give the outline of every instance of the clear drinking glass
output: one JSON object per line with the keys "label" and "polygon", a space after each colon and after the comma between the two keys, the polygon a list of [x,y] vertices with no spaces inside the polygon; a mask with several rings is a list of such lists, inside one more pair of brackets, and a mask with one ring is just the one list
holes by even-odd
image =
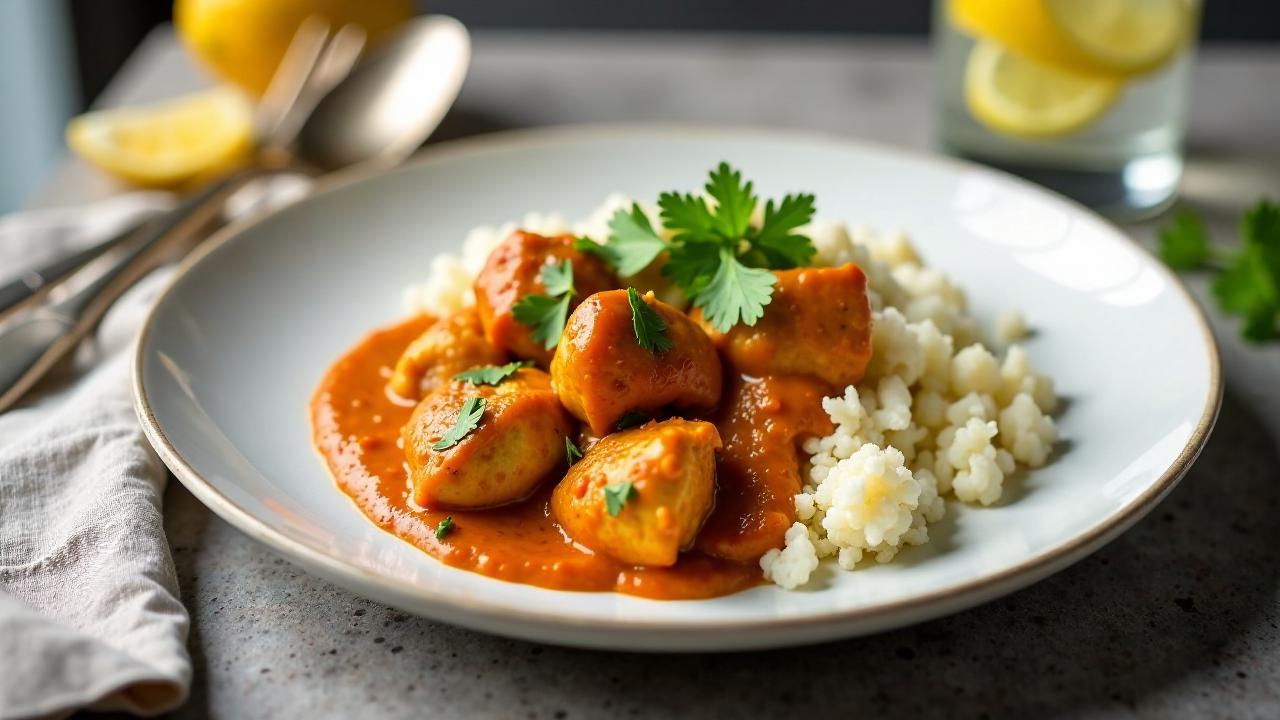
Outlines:
{"label": "clear drinking glass", "polygon": [[[1133,219],[1157,213],[1173,201],[1181,175],[1189,74],[1200,11],[1199,0],[935,0],[933,21],[941,142],[946,151],[1019,174],[1074,198],[1114,218]],[[1073,32],[1106,56],[1110,37],[1121,54],[1135,44],[1101,32],[1089,35],[1090,27],[1114,21],[1100,14],[1115,10],[1122,3],[1138,3],[1144,12],[1186,13],[1171,19],[1155,15],[1149,26],[1131,22],[1127,32],[1149,33],[1149,27],[1162,27],[1170,41],[1145,60],[1147,66],[1117,71],[1080,66],[1093,61],[1062,51],[1057,39]],[[1085,89],[1075,94],[1084,100],[1063,101],[1058,95],[1075,96],[1056,80],[1063,79],[1069,89],[1077,79]],[[1053,12],[1078,15],[1067,19],[1072,27],[1058,32]],[[1002,102],[1011,86],[1016,102]]]}

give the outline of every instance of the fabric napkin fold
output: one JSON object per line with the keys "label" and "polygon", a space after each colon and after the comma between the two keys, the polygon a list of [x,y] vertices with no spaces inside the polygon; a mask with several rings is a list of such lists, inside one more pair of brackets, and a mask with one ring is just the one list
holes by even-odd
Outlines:
{"label": "fabric napkin fold", "polygon": [[[186,699],[192,666],[186,647],[188,615],[179,598],[176,575],[162,525],[161,503],[167,472],[143,436],[132,409],[128,371],[130,350],[138,324],[170,271],[165,268],[149,277],[114,305],[93,339],[18,407],[0,415],[0,718],[59,716],[83,708],[153,714],[175,708]],[[137,193],[81,208],[27,213],[0,219],[0,282],[65,252],[86,246],[172,204],[168,195]]]}

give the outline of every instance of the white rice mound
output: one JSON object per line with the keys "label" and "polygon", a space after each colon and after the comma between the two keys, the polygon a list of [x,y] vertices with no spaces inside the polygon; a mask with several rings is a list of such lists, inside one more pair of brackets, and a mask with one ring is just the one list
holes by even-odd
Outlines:
{"label": "white rice mound", "polygon": [[[1046,462],[1058,437],[1051,415],[1058,404],[1051,379],[1032,370],[1026,351],[1015,342],[1028,334],[1025,318],[1014,310],[996,320],[996,338],[1006,349],[1001,359],[983,344],[962,292],[942,271],[925,265],[905,234],[883,237],[836,222],[817,220],[805,230],[817,248],[816,265],[858,264],[866,273],[873,316],[873,354],[863,381],[822,402],[837,428],[833,434],[806,442],[808,480],[795,499],[798,521],[786,532],[784,549],[768,551],[759,561],[765,578],[789,590],[806,584],[823,558],[834,557],[841,568],[852,570],[869,556],[881,563],[891,561],[903,547],[928,542],[928,524],[945,516],[945,498],[987,506],[1001,500],[1005,478],[1020,467],[1037,468]],[[404,291],[405,310],[444,316],[475,303],[471,285],[492,250],[517,228],[548,235],[571,233],[602,242],[608,234],[607,222],[616,209],[631,205],[627,197],[613,194],[584,220],[571,225],[561,215],[532,213],[517,222],[475,228],[465,236],[460,255],[444,254],[433,259],[427,281]],[[683,303],[680,293],[656,274],[632,278],[640,291],[652,289],[669,302]],[[659,227],[656,209],[644,207],[655,227]]]}
{"label": "white rice mound", "polygon": [[[928,542],[928,524],[945,516],[945,497],[986,506],[1000,501],[1006,477],[1020,467],[1039,467],[1047,461],[1058,434],[1051,416],[1057,401],[1050,378],[1032,371],[1025,348],[1011,343],[1001,359],[980,341],[962,291],[937,269],[926,267],[907,239],[899,234],[881,239],[866,231],[849,232],[843,225],[817,222],[807,231],[818,249],[817,265],[857,262],[866,273],[873,312],[873,354],[863,381],[822,402],[837,427],[830,436],[808,440],[803,449],[810,455],[807,484],[795,498],[798,522],[787,532],[785,548],[766,553],[759,561],[766,578],[788,589],[805,584],[821,558],[835,557],[840,567],[852,570],[869,555],[880,563],[891,561],[903,547]],[[1003,343],[1026,335],[1025,321],[1020,313],[1003,317],[996,331]]]}

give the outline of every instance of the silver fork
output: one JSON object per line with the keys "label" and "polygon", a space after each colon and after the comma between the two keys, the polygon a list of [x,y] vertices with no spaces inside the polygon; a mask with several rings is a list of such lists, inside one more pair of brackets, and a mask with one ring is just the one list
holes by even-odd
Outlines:
{"label": "silver fork", "polygon": [[[364,44],[363,30],[347,25],[334,33],[325,21],[311,17],[299,27],[264,97],[254,123],[261,133],[257,165],[213,183],[163,215],[63,262],[63,267],[78,259],[89,263],[48,289],[45,303],[0,326],[0,413],[19,400],[93,329],[116,299],[148,272],[207,233],[208,228],[220,219],[226,199],[265,169],[281,164],[302,123],[318,101],[351,71]],[[49,283],[23,282],[31,292],[17,302],[35,299]]]}

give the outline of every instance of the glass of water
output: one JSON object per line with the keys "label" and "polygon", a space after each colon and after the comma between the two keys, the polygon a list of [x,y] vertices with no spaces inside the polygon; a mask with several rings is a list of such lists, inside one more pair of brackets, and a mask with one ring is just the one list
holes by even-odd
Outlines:
{"label": "glass of water", "polygon": [[1173,201],[1181,175],[1189,73],[1200,14],[1199,0],[934,0],[934,37],[942,145],[947,151],[1019,174],[1074,198],[1114,218],[1134,219],[1155,214]]}

